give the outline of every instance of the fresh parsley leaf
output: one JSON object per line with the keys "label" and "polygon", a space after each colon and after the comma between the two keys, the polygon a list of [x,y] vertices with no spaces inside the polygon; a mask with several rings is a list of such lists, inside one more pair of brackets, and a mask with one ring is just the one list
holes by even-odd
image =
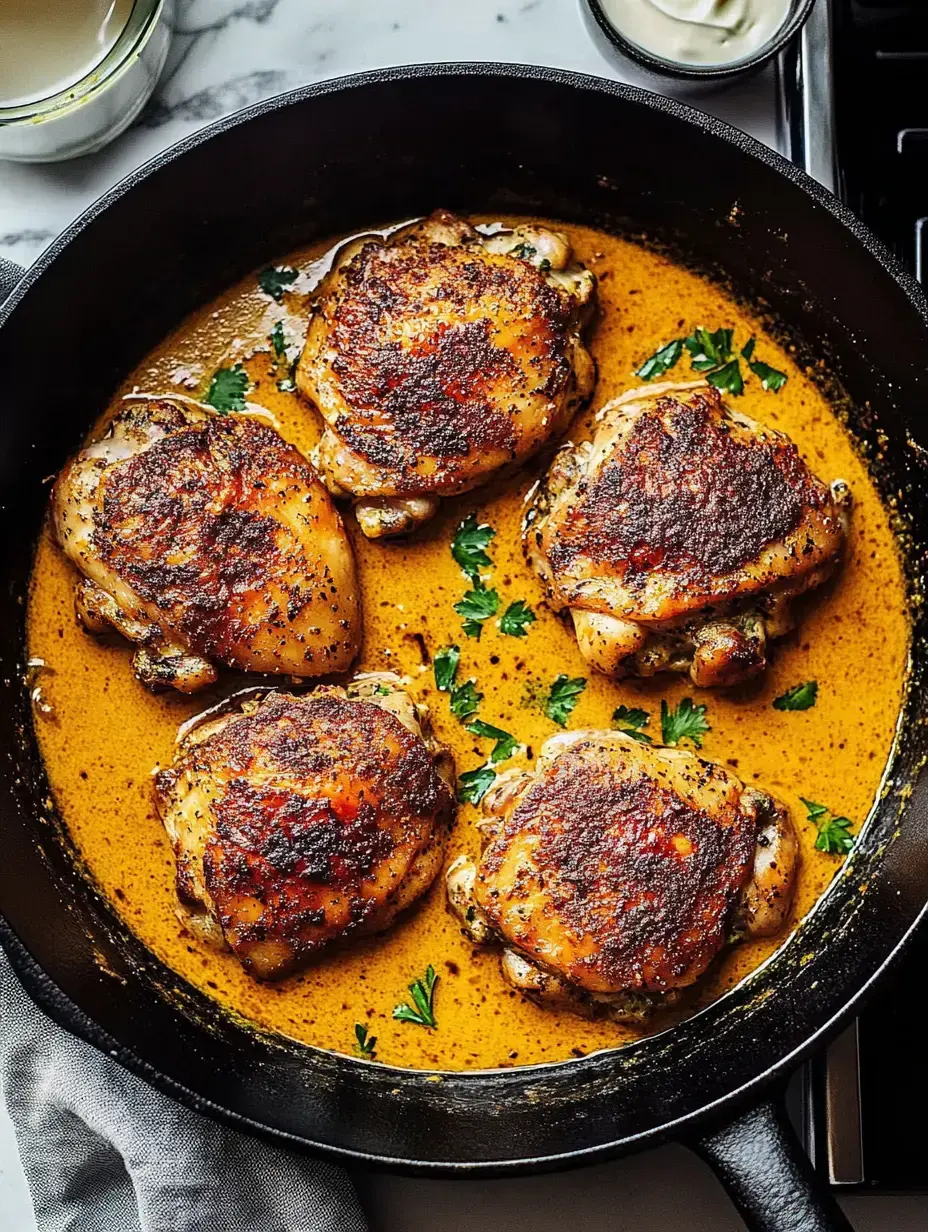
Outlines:
{"label": "fresh parsley leaf", "polygon": [[752,373],[760,379],[764,389],[777,393],[785,384],[788,378],[786,374],[759,360],[749,361],[749,366]]}
{"label": "fresh parsley leaf", "polygon": [[677,364],[682,354],[684,342],[680,337],[668,343],[652,355],[634,373],[646,381],[662,375]]}
{"label": "fresh parsley leaf", "polygon": [[692,368],[697,371],[708,371],[725,365],[731,359],[732,351],[733,328],[722,328],[711,332],[702,327],[698,327],[693,334],[684,339],[684,345],[690,354]]}
{"label": "fresh parsley leaf", "polygon": [[204,401],[223,414],[230,412],[243,410],[245,406],[245,395],[250,385],[249,377],[241,364],[238,363],[231,367],[219,367],[213,375]]}
{"label": "fresh parsley leaf", "polygon": [[566,725],[567,719],[579,701],[579,697],[585,688],[587,683],[586,679],[580,678],[569,679],[565,674],[559,674],[552,685],[544,704],[544,712],[548,718],[562,727]]}
{"label": "fresh parsley leaf", "polygon": [[467,592],[459,602],[454,605],[454,610],[462,617],[464,633],[468,636],[479,640],[482,630],[482,622],[494,616],[499,608],[499,595],[495,589],[487,589],[478,577],[474,577],[473,589]]}
{"label": "fresh parsley leaf", "polygon": [[818,832],[815,844],[816,849],[829,854],[845,855],[853,848],[854,837],[848,832],[853,823],[849,818],[842,816],[835,816],[826,806],[800,797],[808,812],[808,820],[815,824]]}
{"label": "fresh parsley leaf", "polygon": [[742,349],[741,354],[748,364],[751,372],[761,380],[763,388],[778,393],[788,379],[786,374],[758,360],[753,359],[756,342],[756,337],[752,336]]}
{"label": "fresh parsley leaf", "polygon": [[538,264],[539,271],[543,273],[549,273],[552,267],[551,262],[548,258],[543,258]]}
{"label": "fresh parsley leaf", "polygon": [[424,979],[416,980],[408,986],[413,1005],[402,1003],[396,1006],[393,1011],[393,1018],[399,1020],[433,1028],[437,1026],[433,1008],[435,987],[438,977],[430,964],[426,970]]}
{"label": "fresh parsley leaf", "polygon": [[288,266],[271,266],[260,272],[258,279],[261,290],[276,301],[280,303],[284,291],[298,276],[298,270]]}
{"label": "fresh parsley leaf", "polygon": [[388,686],[384,684],[378,684],[375,689],[375,695],[380,696],[389,696],[393,690]]}
{"label": "fresh parsley leaf", "polygon": [[648,744],[653,744],[652,738],[641,730],[650,723],[650,714],[642,709],[629,708],[621,704],[613,713],[612,722],[619,730],[640,742]]}
{"label": "fresh parsley leaf", "polygon": [[[509,250],[510,254],[525,260],[529,260],[537,255],[537,249],[533,246],[524,241],[521,241]],[[548,264],[550,269],[550,261]]]}
{"label": "fresh parsley leaf", "polygon": [[434,657],[433,668],[435,683],[438,690],[450,693],[453,687],[458,667],[460,655],[460,648],[456,645],[450,645],[439,650]]}
{"label": "fresh parsley leaf", "polygon": [[702,749],[702,736],[711,729],[705,719],[706,705],[695,705],[690,697],[684,697],[674,711],[669,710],[666,700],[661,701],[661,720],[662,740],[665,745],[676,745],[685,739],[690,740],[696,748]]}
{"label": "fresh parsley leaf", "polygon": [[465,719],[476,712],[484,695],[476,690],[475,681],[471,679],[451,691],[450,702],[450,707],[453,715],[459,719]]}
{"label": "fresh parsley leaf", "polygon": [[502,633],[514,637],[525,637],[527,633],[526,626],[536,621],[537,617],[530,607],[522,599],[513,602],[508,606],[500,620],[499,627]]}
{"label": "fresh parsley leaf", "polygon": [[780,711],[800,711],[809,709],[816,704],[818,688],[818,682],[813,680],[802,683],[792,687],[773,701],[773,708]]}
{"label": "fresh parsley leaf", "polygon": [[479,804],[495,780],[496,772],[489,764],[477,769],[465,772],[459,776],[457,794],[458,801],[464,803]]}
{"label": "fresh parsley leaf", "polygon": [[720,368],[707,373],[706,378],[709,384],[737,396],[743,395],[744,387],[744,381],[741,371],[739,358],[735,357]]}
{"label": "fresh parsley leaf", "polygon": [[452,556],[467,576],[473,579],[477,577],[481,568],[491,568],[493,562],[485,550],[496,533],[488,524],[478,524],[475,514],[471,513],[459,526],[451,545]]}
{"label": "fresh parsley leaf", "polygon": [[275,357],[279,360],[286,355],[286,343],[283,326],[283,322],[279,320],[275,324],[269,336],[274,350]]}
{"label": "fresh parsley leaf", "polygon": [[356,1022],[354,1030],[356,1041],[356,1051],[361,1058],[373,1059],[377,1041],[376,1037],[369,1035],[367,1026]]}
{"label": "fresh parsley leaf", "polygon": [[496,741],[490,756],[490,764],[496,764],[511,757],[519,747],[519,743],[512,735],[501,729],[479,719],[467,725],[467,731],[479,737]]}

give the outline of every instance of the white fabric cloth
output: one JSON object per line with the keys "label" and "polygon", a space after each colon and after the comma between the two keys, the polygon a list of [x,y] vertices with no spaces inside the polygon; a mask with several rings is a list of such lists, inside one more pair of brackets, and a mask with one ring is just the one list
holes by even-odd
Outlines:
{"label": "white fabric cloth", "polygon": [[38,1232],[366,1232],[367,1224],[345,1171],[319,1160],[281,1150],[255,1138],[219,1126],[161,1094],[91,1046],[59,1028],[31,1002],[0,951],[0,1083],[14,1127],[33,1201]]}

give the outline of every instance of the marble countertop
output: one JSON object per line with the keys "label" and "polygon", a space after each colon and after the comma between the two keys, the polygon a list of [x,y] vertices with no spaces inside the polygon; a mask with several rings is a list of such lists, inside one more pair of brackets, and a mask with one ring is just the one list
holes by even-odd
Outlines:
{"label": "marble countertop", "polygon": [[[139,121],[110,147],[96,155],[60,165],[30,166],[0,163],[0,255],[24,265],[33,260],[54,236],[109,186],[175,140],[229,112],[273,94],[312,81],[376,67],[437,60],[487,60],[545,64],[619,78],[618,67],[601,56],[586,31],[577,0],[259,0],[178,0],[175,41],[158,91]],[[680,1147],[667,1147],[625,1161],[552,1177],[486,1182],[423,1181],[379,1175],[358,1177],[374,1232],[394,1232],[427,1225],[431,1232],[464,1232],[494,1227],[512,1232],[553,1232],[567,1226],[647,1232],[737,1232],[743,1225],[706,1166]],[[699,105],[774,145],[774,78],[769,74],[718,95],[701,99]],[[905,1232],[928,1227],[928,1199],[850,1198],[846,1206],[860,1232]],[[34,1226],[10,1125],[0,1112],[0,1227],[6,1232],[33,1232]]]}
{"label": "marble countertop", "polygon": [[[112,184],[170,144],[219,117],[261,99],[313,81],[389,65],[444,60],[485,60],[546,64],[616,78],[622,74],[598,52],[583,23],[579,0],[218,0],[177,0],[174,42],[157,93],[134,126],[103,152],[67,163],[40,166],[0,162],[0,255],[24,265],[32,261],[57,233]],[[771,143],[775,140],[773,74],[704,101],[700,105]]]}

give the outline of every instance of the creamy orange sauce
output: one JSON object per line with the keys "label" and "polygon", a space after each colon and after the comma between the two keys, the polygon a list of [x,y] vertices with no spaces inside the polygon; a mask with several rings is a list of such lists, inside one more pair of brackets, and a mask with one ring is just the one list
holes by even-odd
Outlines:
{"label": "creamy orange sauce", "polygon": [[[620,1044],[641,1032],[612,1022],[591,1023],[523,1001],[500,978],[498,951],[474,949],[446,910],[442,882],[385,936],[352,945],[279,985],[259,985],[245,975],[233,957],[210,950],[183,927],[176,914],[173,857],[151,800],[150,771],[170,761],[177,725],[215,700],[215,692],[193,698],[149,694],[131,675],[127,644],[98,642],[78,629],[73,616],[73,571],[46,536],[39,545],[29,607],[30,652],[51,666],[40,680],[52,717],[37,716],[39,737],[55,798],[87,868],[130,927],[159,957],[192,984],[259,1026],[330,1050],[353,1052],[355,1023],[367,1024],[382,1062],[426,1068],[496,1067],[557,1060]],[[599,275],[601,314],[591,340],[600,375],[594,402],[572,427],[575,439],[588,436],[597,406],[638,382],[632,371],[659,346],[699,325],[734,327],[738,346],[757,333],[757,356],[790,374],[784,390],[775,396],[751,378],[738,409],[791,435],[819,477],[846,479],[855,495],[850,548],[841,576],[809,602],[800,630],[778,646],[773,665],[760,681],[732,694],[704,693],[695,699],[708,705],[704,754],[732,765],[745,782],[762,784],[790,805],[804,851],[792,923],[807,912],[841,866],[839,859],[816,852],[801,795],[862,823],[874,799],[890,748],[904,678],[909,632],[902,568],[889,519],[852,441],[815,385],[753,316],[717,286],[632,242],[573,226],[568,229],[578,255]],[[657,737],[661,698],[674,705],[695,690],[676,677],[616,683],[590,674],[569,631],[543,604],[540,584],[521,557],[519,538],[522,499],[538,472],[532,466],[513,478],[444,503],[440,515],[409,543],[370,543],[346,514],[360,569],[365,617],[361,670],[391,669],[409,676],[414,694],[431,705],[437,735],[453,749],[459,772],[482,765],[491,749],[454,718],[422,658],[453,642],[461,646],[460,681],[473,677],[484,696],[479,717],[516,735],[532,754],[556,729],[536,700],[560,672],[589,679],[567,726],[607,727],[619,703],[649,710]],[[280,319],[295,347],[305,329],[303,279],[278,303],[269,303],[251,276],[184,324],[130,376],[115,398],[130,390],[203,393],[215,367],[242,359],[255,386],[247,397],[272,411],[286,437],[308,451],[319,436],[319,419],[294,393],[280,392],[268,334]],[[448,550],[455,527],[473,509],[496,529],[487,583],[498,589],[502,607],[523,598],[539,616],[524,639],[507,637],[489,620],[479,642],[465,637],[452,606],[469,587]],[[772,953],[783,938],[737,946],[722,956],[699,995],[702,1004],[735,984]],[[429,963],[437,970],[436,1030],[394,1021],[391,1013]],[[791,686],[813,678],[820,684],[817,705],[806,712],[777,712],[771,701]],[[463,805],[447,853],[480,850],[473,807]],[[322,248],[291,254],[286,264],[305,266]],[[227,672],[221,688],[230,693],[241,683]]]}

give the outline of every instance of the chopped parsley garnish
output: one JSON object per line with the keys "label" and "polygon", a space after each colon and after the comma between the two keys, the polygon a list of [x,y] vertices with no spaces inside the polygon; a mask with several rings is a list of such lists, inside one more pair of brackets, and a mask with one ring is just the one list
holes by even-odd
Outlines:
{"label": "chopped parsley garnish", "polygon": [[490,756],[490,764],[496,764],[511,757],[519,747],[519,743],[512,735],[501,729],[479,719],[467,725],[467,731],[479,737],[494,740],[495,744]]}
{"label": "chopped parsley garnish", "polygon": [[375,689],[375,695],[380,696],[389,696],[393,691],[390,687],[384,684],[378,684]]}
{"label": "chopped parsley garnish", "polygon": [[818,850],[830,854],[846,855],[853,847],[854,837],[849,832],[853,822],[845,816],[835,816],[826,806],[800,797],[808,812],[808,820],[815,824],[818,832],[814,846]]}
{"label": "chopped parsley garnish", "polygon": [[711,332],[699,326],[692,335],[684,339],[684,344],[691,357],[691,365],[694,370],[704,372],[719,368],[728,363],[732,356],[733,329],[723,328]]}
{"label": "chopped parsley garnish", "polygon": [[222,414],[243,410],[245,406],[245,395],[250,385],[248,374],[239,362],[231,367],[220,367],[214,372],[204,401]]}
{"label": "chopped parsley garnish", "polygon": [[283,292],[298,276],[299,271],[293,267],[285,266],[271,266],[261,271],[258,278],[260,289],[279,303],[282,298]]}
{"label": "chopped parsley garnish", "polygon": [[482,623],[497,613],[500,603],[498,592],[494,589],[487,589],[478,577],[474,577],[472,589],[466,593],[460,601],[454,605],[454,609],[462,618],[463,630],[467,636],[479,640],[482,630]]}
{"label": "chopped parsley garnish", "polygon": [[818,688],[818,682],[813,680],[802,683],[792,687],[772,701],[773,708],[780,711],[800,711],[809,709],[816,704]]}
{"label": "chopped parsley garnish", "polygon": [[408,986],[413,1005],[402,1003],[396,1006],[393,1011],[393,1019],[433,1028],[437,1025],[433,1008],[435,986],[438,978],[433,967],[428,965],[424,978],[416,980]]}
{"label": "chopped parsley garnish", "polygon": [[525,260],[529,260],[537,255],[537,249],[533,246],[524,241],[521,241],[510,249],[510,254]]}
{"label": "chopped parsley garnish", "polygon": [[786,374],[761,361],[752,361],[749,366],[754,375],[760,379],[763,389],[777,393],[785,384],[788,378]]}
{"label": "chopped parsley garnish", "polygon": [[470,803],[476,806],[480,803],[495,780],[496,772],[491,765],[486,765],[477,769],[465,772],[459,776],[457,794],[458,801],[462,803]]}
{"label": "chopped parsley garnish", "polygon": [[564,674],[559,674],[552,685],[544,703],[544,712],[548,718],[562,727],[566,725],[567,719],[578,703],[580,695],[586,687],[587,681],[583,678],[570,679]]}
{"label": "chopped parsley garnish", "polygon": [[786,383],[788,378],[786,374],[759,360],[753,358],[756,340],[753,336],[742,350],[741,354],[745,358],[752,373],[760,379],[764,389],[777,393]]}
{"label": "chopped parsley garnish", "polygon": [[740,357],[733,352],[734,329],[722,328],[712,331],[699,326],[690,336],[671,340],[652,355],[636,371],[636,375],[647,381],[664,374],[679,362],[684,349],[689,353],[691,367],[694,371],[704,373],[707,381],[717,388],[737,396],[744,393],[744,378],[742,373],[740,359],[744,359],[751,371],[761,382],[765,390],[778,392],[786,382],[787,375],[754,358],[756,339],[753,335],[741,350]]}
{"label": "chopped parsley garnish", "polygon": [[671,368],[675,366],[681,357],[683,349],[683,338],[677,338],[668,343],[652,355],[634,373],[646,381],[665,374]]}
{"label": "chopped parsley garnish", "polygon": [[269,336],[274,350],[275,357],[279,360],[286,356],[286,343],[283,326],[283,322],[279,320],[275,324]]}
{"label": "chopped parsley garnish", "polygon": [[707,373],[706,378],[709,384],[737,396],[743,395],[744,389],[744,383],[739,360],[735,357],[719,369]]}
{"label": "chopped parsley garnish", "polygon": [[665,745],[676,745],[685,739],[690,740],[697,749],[702,749],[702,736],[711,729],[705,719],[706,705],[694,705],[692,698],[687,697],[682,699],[675,711],[670,711],[666,701],[661,701],[661,720],[662,740]]}
{"label": "chopped parsley garnish", "polygon": [[514,637],[525,637],[527,633],[527,626],[536,621],[537,617],[531,608],[523,600],[517,600],[509,604],[499,622],[499,627],[502,633]]}
{"label": "chopped parsley garnish", "polygon": [[269,336],[274,351],[274,362],[273,371],[277,378],[276,384],[278,389],[283,392],[293,392],[296,387],[294,379],[298,360],[288,361],[286,336],[284,330],[283,320],[279,320],[275,324]]}
{"label": "chopped parsley garnish", "polygon": [[456,645],[450,645],[439,650],[434,657],[433,668],[436,687],[439,691],[452,692],[460,658],[460,648]]}
{"label": "chopped parsley garnish", "polygon": [[478,692],[475,687],[475,681],[471,679],[451,691],[450,702],[450,707],[453,715],[459,719],[463,720],[476,712],[483,697],[482,693]]}
{"label": "chopped parsley garnish", "polygon": [[475,513],[471,513],[459,526],[452,541],[451,552],[454,559],[468,578],[476,579],[481,568],[491,568],[493,562],[485,550],[496,533],[488,524],[478,524]]}
{"label": "chopped parsley garnish", "polygon": [[552,267],[551,262],[548,258],[543,258],[538,264],[539,271],[543,273],[549,273]]}
{"label": "chopped parsley garnish", "polygon": [[367,1026],[356,1022],[354,1030],[356,1041],[356,1050],[359,1056],[368,1059],[373,1059],[377,1041],[376,1037],[369,1035]]}
{"label": "chopped parsley garnish", "polygon": [[613,713],[612,722],[623,733],[642,743],[653,744],[652,738],[640,729],[650,724],[650,714],[642,709],[629,708],[621,704]]}

